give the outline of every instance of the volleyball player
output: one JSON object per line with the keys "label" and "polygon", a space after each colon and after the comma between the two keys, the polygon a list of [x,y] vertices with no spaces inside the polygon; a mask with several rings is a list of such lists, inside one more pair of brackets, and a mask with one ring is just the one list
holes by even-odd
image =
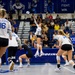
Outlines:
{"label": "volleyball player", "polygon": [[[65,61],[65,65],[63,66],[68,66],[69,64],[69,62],[67,58],[67,54],[68,54],[66,50],[62,55],[62,57]],[[72,54],[74,50],[74,49],[72,44]]]}
{"label": "volleyball player", "polygon": [[14,61],[16,54],[16,53],[18,49],[18,46],[21,50],[21,41],[17,34],[14,32],[14,27],[12,25],[12,40],[9,39],[8,52],[8,61],[11,62],[9,66],[9,69],[12,70],[14,69]]}
{"label": "volleyball player", "polygon": [[[6,51],[6,50],[8,46],[9,38],[12,39],[12,38],[11,25],[9,21],[6,19],[5,18],[6,14],[6,10],[2,8],[0,8],[0,59]],[[11,66],[13,64],[12,62]],[[9,32],[9,37],[8,35]]]}
{"label": "volleyball player", "polygon": [[30,58],[34,57],[33,56],[33,54],[30,47],[28,45],[28,40],[25,39],[24,41],[24,45],[22,46],[24,49],[26,53],[19,56],[19,60],[20,64],[19,66],[20,68],[23,67],[22,63],[22,59],[26,59],[27,63],[27,66],[31,65],[30,64]]}
{"label": "volleyball player", "polygon": [[[38,23],[38,25],[34,16],[34,21],[37,27],[35,34],[35,35],[37,39],[37,50],[34,56],[36,57],[40,55],[40,56],[44,55],[43,51],[42,50],[41,40],[42,36],[41,38],[42,32],[42,23]],[[40,53],[39,55],[39,51],[40,49]]]}
{"label": "volleyball player", "polygon": [[65,32],[64,34],[63,30],[59,30],[58,33],[60,35],[58,40],[59,42],[59,49],[56,56],[57,64],[57,69],[56,67],[55,71],[60,71],[60,56],[66,51],[67,51],[68,59],[69,62],[73,67],[75,70],[75,64],[72,59],[72,45],[70,39],[66,37]]}

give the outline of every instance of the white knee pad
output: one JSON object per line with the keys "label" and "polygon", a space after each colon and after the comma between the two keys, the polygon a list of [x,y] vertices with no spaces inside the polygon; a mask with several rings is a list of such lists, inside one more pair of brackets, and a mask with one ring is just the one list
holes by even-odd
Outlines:
{"label": "white knee pad", "polygon": [[56,59],[59,60],[60,60],[60,56],[56,55]]}
{"label": "white knee pad", "polygon": [[63,58],[67,56],[62,55]]}
{"label": "white knee pad", "polygon": [[19,60],[22,60],[21,56],[20,58],[19,56]]}
{"label": "white knee pad", "polygon": [[69,60],[70,65],[73,61],[74,60]]}

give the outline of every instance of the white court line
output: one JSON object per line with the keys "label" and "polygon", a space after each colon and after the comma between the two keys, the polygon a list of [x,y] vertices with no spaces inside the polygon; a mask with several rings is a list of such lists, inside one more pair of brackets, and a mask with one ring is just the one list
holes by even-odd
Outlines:
{"label": "white court line", "polygon": [[[65,67],[61,66],[63,68],[67,70],[72,73],[75,73],[75,72]],[[51,66],[53,65],[51,64],[50,64]]]}
{"label": "white court line", "polygon": [[65,67],[61,66],[63,68],[71,72],[71,73],[75,73],[75,72]]}

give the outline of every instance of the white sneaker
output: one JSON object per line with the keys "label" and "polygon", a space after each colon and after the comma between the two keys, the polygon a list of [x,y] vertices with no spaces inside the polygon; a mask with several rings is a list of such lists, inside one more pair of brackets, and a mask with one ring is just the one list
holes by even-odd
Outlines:
{"label": "white sneaker", "polygon": [[9,70],[12,71],[13,71],[14,67],[14,62],[12,61],[9,66]]}
{"label": "white sneaker", "polygon": [[44,55],[43,51],[41,54],[40,52],[40,57]]}
{"label": "white sneaker", "polygon": [[69,62],[68,62],[63,66],[68,66],[69,64]]}
{"label": "white sneaker", "polygon": [[55,70],[56,72],[60,72],[60,69],[62,68],[56,68]]}
{"label": "white sneaker", "polygon": [[23,68],[23,65],[19,65],[19,68]]}
{"label": "white sneaker", "polygon": [[35,53],[35,55],[33,56],[38,57],[39,55],[39,53]]}
{"label": "white sneaker", "polygon": [[27,67],[31,66],[30,65],[30,63],[27,63]]}

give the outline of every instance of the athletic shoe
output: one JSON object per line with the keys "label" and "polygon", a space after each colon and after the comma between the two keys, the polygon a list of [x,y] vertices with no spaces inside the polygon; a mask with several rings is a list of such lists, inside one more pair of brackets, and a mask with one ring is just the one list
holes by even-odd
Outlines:
{"label": "athletic shoe", "polygon": [[69,64],[69,62],[68,62],[63,66],[68,66]]}
{"label": "athletic shoe", "polygon": [[12,61],[9,66],[9,70],[12,71],[13,71],[14,67],[14,62]]}
{"label": "athletic shoe", "polygon": [[60,69],[62,68],[56,68],[55,70],[56,72],[60,72]]}
{"label": "athletic shoe", "polygon": [[40,57],[44,55],[43,51],[41,54],[40,52]]}
{"label": "athletic shoe", "polygon": [[27,63],[27,67],[31,66],[30,65],[30,63]]}
{"label": "athletic shoe", "polygon": [[23,65],[19,65],[19,68],[23,68]]}
{"label": "athletic shoe", "polygon": [[35,55],[33,56],[38,57],[39,55],[39,53],[35,53]]}

